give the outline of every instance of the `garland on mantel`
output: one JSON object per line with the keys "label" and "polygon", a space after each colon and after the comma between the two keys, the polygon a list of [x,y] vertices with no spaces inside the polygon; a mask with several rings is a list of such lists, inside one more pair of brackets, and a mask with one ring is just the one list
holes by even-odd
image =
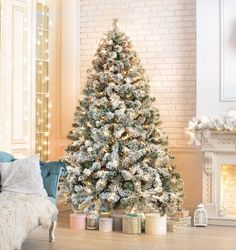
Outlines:
{"label": "garland on mantel", "polygon": [[209,137],[213,131],[226,132],[236,132],[236,110],[231,110],[231,111],[224,113],[221,115],[214,117],[210,116],[194,117],[191,121],[190,120],[186,129],[186,133],[189,137],[189,144],[193,144],[195,143],[198,147],[201,143],[202,136],[205,137]]}

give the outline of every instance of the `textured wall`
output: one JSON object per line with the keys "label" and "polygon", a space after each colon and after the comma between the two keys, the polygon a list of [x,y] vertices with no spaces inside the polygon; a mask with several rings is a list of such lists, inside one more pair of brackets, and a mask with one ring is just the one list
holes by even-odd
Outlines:
{"label": "textured wall", "polygon": [[95,52],[102,34],[111,28],[112,18],[117,17],[120,19],[119,24],[121,29],[129,35],[133,42],[134,48],[138,53],[141,59],[141,62],[146,70],[151,82],[151,94],[157,98],[156,104],[160,111],[164,129],[169,137],[170,145],[175,147],[186,146],[184,131],[186,124],[195,114],[195,102],[196,98],[195,83],[196,39],[196,27],[195,0],[93,0],[80,0],[80,79],[81,86],[85,86],[87,70],[90,66],[92,57]]}
{"label": "textured wall", "polygon": [[117,17],[120,19],[119,24],[121,29],[129,35],[133,42],[135,50],[137,51],[151,81],[151,94],[157,98],[156,104],[160,111],[164,129],[169,136],[171,149],[173,151],[178,168],[182,174],[185,184],[185,206],[193,212],[197,204],[201,202],[202,190],[202,185],[201,154],[195,149],[188,146],[186,142],[184,130],[188,121],[195,115],[196,109],[195,105],[196,101],[196,78],[195,74],[196,52],[196,4],[195,0],[80,0],[80,48],[78,57],[80,58],[80,88],[82,88],[86,82],[87,70],[91,64],[91,60],[95,52],[102,34],[111,28],[112,18]]}

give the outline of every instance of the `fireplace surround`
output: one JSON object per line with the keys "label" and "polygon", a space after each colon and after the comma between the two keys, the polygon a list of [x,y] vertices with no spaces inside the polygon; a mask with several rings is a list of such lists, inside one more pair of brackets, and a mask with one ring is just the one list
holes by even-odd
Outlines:
{"label": "fireplace surround", "polygon": [[209,220],[209,224],[214,225],[219,225],[236,226],[236,214],[233,212],[236,211],[236,204],[234,200],[236,201],[236,179],[236,157],[236,132],[215,132],[215,131],[206,136],[202,132],[202,137],[201,150],[203,154],[203,199],[203,203],[208,213]]}

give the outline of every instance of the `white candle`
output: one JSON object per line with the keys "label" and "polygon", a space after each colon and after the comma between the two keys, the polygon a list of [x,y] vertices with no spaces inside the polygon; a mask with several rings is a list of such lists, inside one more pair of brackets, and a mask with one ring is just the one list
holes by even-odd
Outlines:
{"label": "white candle", "polygon": [[145,214],[145,233],[151,235],[161,235],[166,234],[167,223],[166,216],[167,215],[161,216],[160,214],[156,213]]}
{"label": "white candle", "polygon": [[112,228],[113,220],[112,218],[99,218],[99,231],[104,232],[112,232]]}

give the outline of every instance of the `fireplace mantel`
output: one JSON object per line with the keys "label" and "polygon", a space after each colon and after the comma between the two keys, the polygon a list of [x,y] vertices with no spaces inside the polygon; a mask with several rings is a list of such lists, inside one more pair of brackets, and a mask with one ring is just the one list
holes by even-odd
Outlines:
{"label": "fireplace mantel", "polygon": [[225,164],[229,164],[236,165],[236,132],[225,132],[213,131],[207,137],[202,134],[201,150],[203,154],[203,198],[203,203],[207,210],[209,218],[209,224],[221,225],[236,226],[236,217],[229,217],[222,214],[220,191],[221,180],[220,177],[220,167]]}

